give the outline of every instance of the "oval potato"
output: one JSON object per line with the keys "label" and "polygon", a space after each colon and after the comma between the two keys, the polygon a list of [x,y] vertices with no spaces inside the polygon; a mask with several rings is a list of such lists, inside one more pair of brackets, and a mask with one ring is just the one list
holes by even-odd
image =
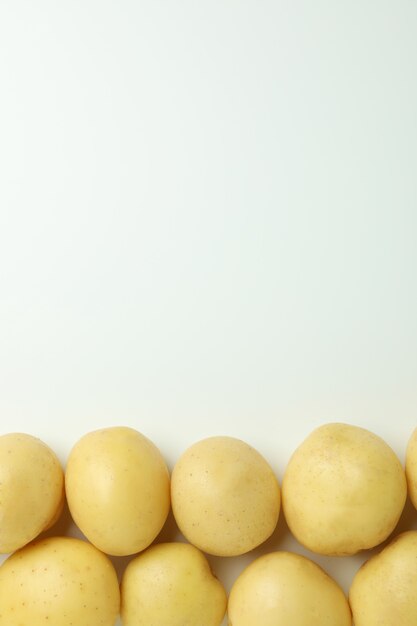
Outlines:
{"label": "oval potato", "polygon": [[117,576],[113,566],[107,557],[90,544],[82,540],[66,537],[55,537],[38,541],[23,548],[8,558],[0,568],[0,626],[113,626],[119,611],[120,599]]}
{"label": "oval potato", "polygon": [[406,500],[407,488],[404,470],[392,449],[378,436],[362,428],[341,423],[325,424],[314,430],[293,454],[284,474],[282,489],[283,508],[288,526],[299,542],[312,551],[326,555],[348,555],[376,546],[386,539],[394,529],[400,517]]}
{"label": "oval potato", "polygon": [[41,440],[30,435],[21,433],[11,433],[0,436],[0,553],[10,553],[24,546],[57,521],[64,503],[64,473],[59,461],[54,452]]}
{"label": "oval potato", "polygon": [[134,429],[123,427],[114,427],[91,432],[80,439],[73,448],[68,459],[65,478],[68,505],[75,522],[87,538],[98,548],[108,554],[119,556],[131,555],[143,550],[150,545],[163,527],[170,508],[170,483],[168,470],[161,454],[152,442]]}
{"label": "oval potato", "polygon": [[398,536],[379,553],[367,561],[359,570],[355,576],[351,587],[349,597],[355,623],[355,626],[380,626],[384,625],[413,626],[417,625],[417,531],[409,531]]}
{"label": "oval potato", "polygon": [[288,552],[276,552],[262,556],[251,563],[235,581],[230,594],[228,608],[229,626],[352,626],[351,614],[346,597],[337,583],[316,564],[303,556]]}
{"label": "oval potato", "polygon": [[181,531],[190,543],[207,553],[219,556],[236,556],[251,550],[265,541],[273,532],[277,524],[280,508],[280,491],[278,482],[269,464],[256,450],[243,441],[230,437],[212,437],[196,443],[186,450],[174,467],[172,478],[172,505],[175,518]]}

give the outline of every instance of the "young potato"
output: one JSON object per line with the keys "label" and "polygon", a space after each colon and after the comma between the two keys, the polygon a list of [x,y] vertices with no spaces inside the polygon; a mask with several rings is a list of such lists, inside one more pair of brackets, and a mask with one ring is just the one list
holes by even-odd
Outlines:
{"label": "young potato", "polygon": [[220,626],[226,610],[227,596],[222,584],[215,578],[204,555],[196,547],[183,543],[167,543],[153,546],[131,561],[124,574],[121,587],[122,597],[122,621],[124,626],[216,626]]}
{"label": "young potato", "polygon": [[55,537],[38,541],[23,548],[8,558],[0,568],[0,626],[89,626],[113,626],[119,611],[120,601],[119,587],[116,573],[109,559],[92,545],[78,539],[63,537]]}
{"label": "young potato", "polygon": [[127,427],[114,427],[91,432],[79,440],[70,453],[65,476],[68,506],[75,522],[87,538],[98,548],[108,554],[119,556],[130,555],[143,550],[150,545],[162,528],[169,512],[170,504],[170,483],[168,470],[161,454],[154,444],[139,432]]}
{"label": "young potato", "polygon": [[408,443],[406,457],[406,473],[408,485],[408,492],[411,500],[415,508],[417,508],[417,429],[415,429]]}
{"label": "young potato", "polygon": [[368,560],[358,571],[351,586],[349,597],[354,619],[355,626],[416,626],[417,622],[417,531],[411,531],[401,534],[396,538],[377,555]]}
{"label": "young potato", "polygon": [[310,560],[297,554],[286,552],[276,552],[262,556],[251,563],[235,581],[230,594],[228,608],[229,626],[352,626],[351,614],[347,600],[338,584],[316,564]]}
{"label": "young potato", "polygon": [[14,433],[0,436],[0,553],[10,553],[24,546],[53,524],[61,513],[64,500],[64,474],[58,459],[53,451],[42,441],[28,434]]}
{"label": "young potato", "polygon": [[174,468],[172,476],[172,489],[171,493],[174,516],[181,531],[190,542],[207,553],[219,556],[233,556],[242,554],[251,550],[265,541],[275,529],[280,511],[280,491],[277,479],[268,463],[255,449],[242,441],[231,437],[213,437],[201,441],[190,447],[181,457]]}
{"label": "young potato", "polygon": [[395,453],[381,438],[362,428],[339,423],[324,425],[316,429],[292,455],[284,475],[282,490],[283,508],[289,528],[301,544],[314,552],[326,555],[350,555],[377,545],[386,539],[395,528],[405,504],[407,492],[405,473]]}

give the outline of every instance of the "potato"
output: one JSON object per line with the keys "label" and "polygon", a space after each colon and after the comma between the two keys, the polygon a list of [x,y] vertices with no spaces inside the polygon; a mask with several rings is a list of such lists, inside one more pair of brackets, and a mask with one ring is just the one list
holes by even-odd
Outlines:
{"label": "potato", "polygon": [[289,528],[301,544],[314,552],[326,555],[350,555],[377,545],[386,539],[395,528],[405,504],[407,491],[404,471],[396,455],[382,439],[367,430],[350,425],[335,423],[321,426],[314,431],[292,455],[284,475],[282,490],[283,508]]}
{"label": "potato", "polygon": [[268,463],[255,449],[242,441],[231,437],[213,437],[201,441],[190,447],[181,457],[173,469],[171,494],[174,516],[181,531],[190,542],[207,553],[220,556],[230,556],[239,555],[249,551],[264,542],[273,532],[277,523],[280,507],[280,491],[277,479]]}
{"label": "potato", "polygon": [[119,611],[120,599],[117,575],[109,559],[89,543],[81,540],[67,537],[55,537],[38,541],[23,548],[8,558],[0,568],[0,626],[77,626],[113,626]]}
{"label": "potato", "polygon": [[75,522],[87,538],[98,548],[108,554],[120,556],[133,554],[143,550],[150,545],[163,527],[170,508],[170,486],[169,475],[164,459],[154,444],[139,432],[127,427],[114,427],[91,432],[80,439],[70,453],[66,471],[66,489],[69,508]]}
{"label": "potato", "polygon": [[64,474],[58,459],[52,450],[40,440],[27,434],[14,433],[0,436],[0,553],[9,553],[23,547],[56,521],[62,510],[64,499]]}
{"label": "potato", "polygon": [[226,610],[227,597],[224,588],[214,576],[204,555],[196,548],[189,544],[179,543],[166,543],[153,546],[131,561],[124,574],[122,581],[122,621],[124,626],[207,626],[220,626]]}
{"label": "potato", "polygon": [[416,626],[417,622],[417,531],[409,531],[398,536],[378,554],[367,561],[359,570],[354,578],[349,595],[355,626]]}
{"label": "potato", "polygon": [[347,600],[338,584],[321,569],[317,564],[306,558],[290,552],[275,552],[263,556],[252,562],[235,581],[230,594],[228,608],[229,626],[351,626],[351,614]]}
{"label": "potato", "polygon": [[415,508],[417,508],[417,429],[415,429],[408,443],[406,457],[406,473],[408,485],[408,492],[411,500]]}

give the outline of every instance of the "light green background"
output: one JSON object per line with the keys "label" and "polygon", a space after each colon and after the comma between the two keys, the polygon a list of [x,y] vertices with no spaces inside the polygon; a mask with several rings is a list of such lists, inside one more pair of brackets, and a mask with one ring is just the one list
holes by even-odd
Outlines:
{"label": "light green background", "polygon": [[[414,1],[220,2],[0,0],[0,416],[2,432],[25,429],[49,441],[64,460],[73,442],[84,432],[105,424],[129,423],[155,440],[171,463],[188,444],[210,434],[227,433],[248,440],[264,453],[281,476],[291,451],[317,423],[342,419],[371,428],[387,439],[402,457],[410,431],[417,425],[417,5]],[[358,562],[319,559],[346,587]],[[233,564],[216,564],[219,574],[231,581],[237,570]],[[288,538],[270,546],[299,548]]]}

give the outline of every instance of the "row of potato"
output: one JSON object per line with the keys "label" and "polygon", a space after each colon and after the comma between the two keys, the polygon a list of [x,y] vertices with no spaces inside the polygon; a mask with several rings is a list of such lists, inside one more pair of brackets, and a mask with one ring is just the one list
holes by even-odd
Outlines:
{"label": "row of potato", "polygon": [[[313,552],[326,555],[350,555],[383,543],[396,528],[408,493],[417,509],[417,429],[407,447],[406,472],[392,449],[375,434],[352,425],[334,423],[316,428],[292,455],[283,477],[282,492],[272,469],[260,453],[243,441],[229,437],[209,437],[188,448],[175,465],[171,479],[164,459],[154,443],[135,430],[121,426],[88,433],[75,444],[69,456],[65,474],[54,452],[37,438],[24,434],[0,435],[0,554],[12,553],[0,568],[0,626],[113,626],[120,610],[124,626],[221,626],[227,607],[230,626],[350,626],[353,614],[355,626],[417,626],[417,531],[404,532],[364,565],[355,576],[348,601],[340,587],[315,562],[291,552],[272,552],[253,561],[235,581],[228,600],[221,582],[212,573],[204,553],[231,558],[249,552],[270,537],[276,526],[282,504],[287,524],[298,541]],[[89,541],[65,537],[32,540],[58,520],[66,497],[74,521]],[[165,523],[171,504],[175,520],[188,543],[152,544]],[[120,589],[114,567],[106,555],[137,555],[125,569]]]}

